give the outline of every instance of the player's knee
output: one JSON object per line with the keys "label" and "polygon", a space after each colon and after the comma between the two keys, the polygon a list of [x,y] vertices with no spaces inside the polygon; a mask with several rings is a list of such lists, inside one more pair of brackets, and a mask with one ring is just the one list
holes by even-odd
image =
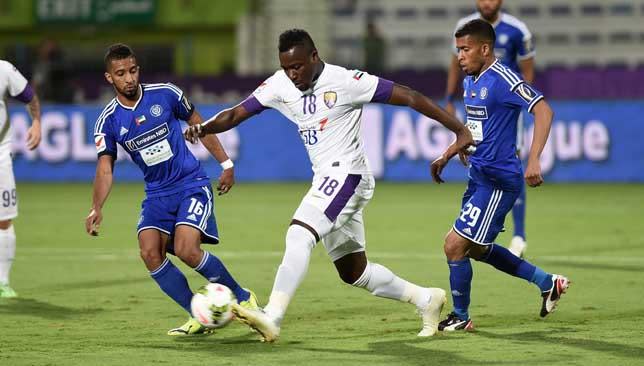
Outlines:
{"label": "player's knee", "polygon": [[203,253],[199,246],[199,244],[191,243],[184,241],[178,241],[176,240],[174,244],[174,249],[177,257],[178,257],[185,263],[190,266],[194,267],[198,265],[202,259]]}
{"label": "player's knee", "polygon": [[463,240],[458,240],[452,232],[445,237],[444,251],[446,256],[449,260],[455,260],[462,259],[467,251],[467,245],[464,244]]}
{"label": "player's knee", "polygon": [[361,276],[364,271],[364,269],[360,270],[352,268],[344,269],[339,269],[338,267],[338,274],[341,280],[345,283],[352,285],[356,283]]}
{"label": "player's knee", "polygon": [[140,248],[140,256],[145,264],[147,268],[156,268],[162,264],[164,257],[160,251],[156,248]]}
{"label": "player's knee", "polygon": [[318,239],[315,233],[312,228],[303,226],[299,224],[292,224],[288,229],[286,235],[285,241],[287,246],[294,245],[305,245],[310,251],[314,248],[316,243]]}

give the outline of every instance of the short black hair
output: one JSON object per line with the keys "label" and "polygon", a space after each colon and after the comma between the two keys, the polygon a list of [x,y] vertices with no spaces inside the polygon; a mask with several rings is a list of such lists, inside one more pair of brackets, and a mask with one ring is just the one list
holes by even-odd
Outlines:
{"label": "short black hair", "polygon": [[493,49],[495,42],[496,38],[494,29],[488,22],[481,19],[475,19],[466,23],[458,29],[455,33],[455,38],[460,38],[468,35],[472,36],[485,43],[489,43]]}
{"label": "short black hair", "polygon": [[133,51],[128,45],[121,43],[117,43],[108,47],[107,51],[104,57],[104,63],[107,70],[112,60],[120,60],[125,59],[131,57],[136,57]]}
{"label": "short black hair", "polygon": [[279,39],[279,44],[278,46],[279,52],[285,52],[296,46],[304,46],[309,52],[317,49],[316,48],[314,43],[308,32],[304,30],[300,29],[289,29],[280,34]]}

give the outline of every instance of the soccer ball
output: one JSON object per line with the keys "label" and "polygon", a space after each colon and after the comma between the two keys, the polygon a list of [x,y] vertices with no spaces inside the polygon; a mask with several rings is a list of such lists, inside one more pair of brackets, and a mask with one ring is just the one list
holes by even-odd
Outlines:
{"label": "soccer ball", "polygon": [[191,310],[192,314],[197,321],[204,326],[210,328],[220,328],[225,326],[233,319],[232,308],[232,304],[236,301],[236,297],[228,287],[217,283],[210,283],[199,288],[192,298],[191,303]]}

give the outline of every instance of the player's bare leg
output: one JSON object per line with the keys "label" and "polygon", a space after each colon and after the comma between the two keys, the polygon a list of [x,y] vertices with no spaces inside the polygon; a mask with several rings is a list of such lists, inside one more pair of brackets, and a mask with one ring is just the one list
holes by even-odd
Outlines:
{"label": "player's bare leg", "polygon": [[[192,292],[183,273],[166,257],[165,253],[168,240],[168,235],[155,229],[148,229],[139,232],[139,244],[141,257],[146,267],[150,272],[151,277],[155,280],[163,292],[171,298],[190,314],[190,303],[192,296]],[[179,335],[186,335],[210,333],[208,329],[202,326],[190,317],[187,323],[180,327],[169,330],[167,334],[172,336]]]}
{"label": "player's bare leg", "polygon": [[18,297],[16,293],[9,285],[9,276],[14,257],[15,257],[16,245],[16,238],[14,228],[12,224],[12,220],[1,220],[0,223],[0,298],[13,298]]}
{"label": "player's bare leg", "polygon": [[441,311],[446,301],[445,291],[439,288],[424,288],[400,278],[387,268],[379,264],[368,261],[365,251],[348,254],[334,261],[336,268],[341,279],[346,283],[360,288],[364,288],[375,296],[407,302],[415,305],[423,321],[423,327],[418,335],[424,337],[434,335],[437,331]]}

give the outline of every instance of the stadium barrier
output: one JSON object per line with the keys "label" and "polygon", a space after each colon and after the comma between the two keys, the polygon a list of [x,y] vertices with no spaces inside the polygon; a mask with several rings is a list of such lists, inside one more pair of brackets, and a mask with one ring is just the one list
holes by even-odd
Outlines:
{"label": "stadium barrier", "polygon": [[[541,161],[546,180],[552,182],[644,182],[644,122],[644,104],[636,101],[605,102],[601,101],[551,102],[555,113],[555,119],[548,144],[544,150]],[[14,168],[17,181],[93,181],[96,155],[92,134],[95,120],[103,109],[89,106],[45,106],[42,117],[43,141],[37,150],[29,151],[24,144],[29,123],[28,115],[23,108],[10,107],[10,115],[13,137]],[[450,133],[436,122],[406,108],[373,104],[364,108],[362,132],[371,166],[377,178],[389,181],[430,181],[429,163],[439,155],[452,140]],[[309,180],[312,174],[309,161],[295,126],[277,112],[269,109],[236,128],[219,136],[236,165],[236,176],[239,181],[294,181]],[[120,181],[140,181],[143,175],[121,150],[115,169],[115,180]],[[191,147],[212,177],[219,175],[219,166],[199,144]],[[466,169],[454,160],[444,171],[446,181],[462,181],[466,179]],[[203,116],[211,116],[225,106],[203,106],[198,109]],[[524,139],[529,146],[532,132],[531,121],[527,120]]]}

